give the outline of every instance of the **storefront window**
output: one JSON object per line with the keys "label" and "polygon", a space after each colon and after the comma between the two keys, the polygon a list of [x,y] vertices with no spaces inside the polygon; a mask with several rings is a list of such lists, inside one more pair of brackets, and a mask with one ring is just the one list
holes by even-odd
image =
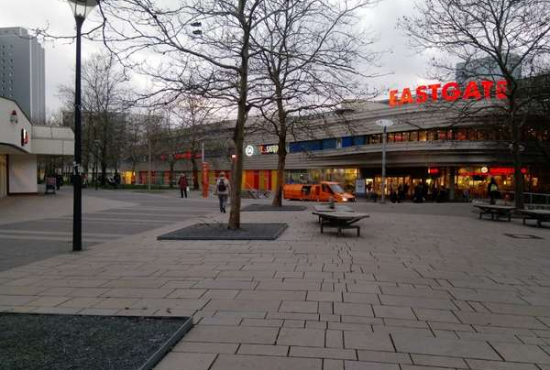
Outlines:
{"label": "storefront window", "polygon": [[395,134],[393,133],[388,133],[387,136],[387,142],[390,143],[394,142],[395,140]]}
{"label": "storefront window", "polygon": [[410,139],[410,141],[418,141],[419,139],[418,131],[413,131],[409,133]]}
{"label": "storefront window", "polygon": [[447,132],[444,130],[439,130],[438,132],[438,136],[439,140],[446,140],[447,136]]}
{"label": "storefront window", "polygon": [[377,134],[375,135],[371,135],[370,138],[370,144],[380,144],[381,142],[381,134]]}
{"label": "storefront window", "polygon": [[427,141],[427,131],[420,131],[419,134],[419,141]]}

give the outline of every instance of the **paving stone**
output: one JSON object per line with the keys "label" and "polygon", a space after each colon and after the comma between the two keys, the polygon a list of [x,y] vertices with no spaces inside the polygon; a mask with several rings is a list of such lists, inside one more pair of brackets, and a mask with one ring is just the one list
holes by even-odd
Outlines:
{"label": "paving stone", "polygon": [[310,357],[314,358],[343,359],[347,359],[354,360],[357,358],[356,354],[354,350],[346,349],[324,348],[306,347],[292,346],[290,349],[290,356],[295,357]]}
{"label": "paving stone", "polygon": [[412,354],[412,358],[415,365],[436,366],[444,367],[449,368],[458,368],[463,369],[461,368],[467,369],[469,368],[465,361],[459,358],[448,357],[434,356],[420,355]]}
{"label": "paving stone", "polygon": [[268,328],[246,327],[241,326],[237,327],[223,326],[200,326],[200,325],[193,328],[183,339],[184,341],[195,342],[233,343],[269,344],[275,344],[278,332],[278,328]]}
{"label": "paving stone", "polygon": [[[206,290],[202,289],[175,289],[166,297],[169,298],[200,298],[205,294]],[[210,297],[205,297],[205,299],[211,298],[211,299],[215,297],[208,296]]]}
{"label": "paving stone", "polygon": [[393,346],[389,335],[382,333],[373,333],[358,331],[344,331],[344,348],[359,349],[379,351],[395,351]]}
{"label": "paving stone", "polygon": [[334,313],[340,315],[359,316],[372,317],[374,316],[371,305],[367,304],[351,303],[344,303],[334,302]]}
{"label": "paving stone", "polygon": [[308,320],[307,322],[306,320],[306,328],[311,329],[319,329],[326,330],[327,328],[327,322],[319,321],[312,321]]}
{"label": "paving stone", "polygon": [[350,361],[345,361],[345,370],[400,370],[400,366],[396,364],[380,363],[372,362]]}
{"label": "paving stone", "polygon": [[421,308],[446,309],[456,309],[456,306],[448,299],[436,299],[416,297],[398,296],[384,295],[380,295],[379,298],[383,305],[406,306],[414,308]]}
{"label": "paving stone", "polygon": [[218,316],[214,317],[205,317],[200,320],[199,325],[203,325],[228,326],[236,326],[240,325],[240,324],[243,319],[240,317],[231,317]]}
{"label": "paving stone", "polygon": [[454,315],[452,311],[448,310],[441,310],[421,308],[414,308],[413,310],[418,318],[420,320],[427,321],[431,321],[453,323],[458,323],[460,322],[456,316]]}
{"label": "paving stone", "polygon": [[261,370],[287,370],[291,369],[310,370],[322,370],[322,360],[318,359],[304,358],[266,356],[220,355],[210,370],[258,370],[261,363]]}
{"label": "paving stone", "polygon": [[519,339],[515,336],[510,334],[500,334],[482,333],[460,332],[456,332],[460,339],[471,340],[489,341],[500,342],[517,343],[521,343]]}
{"label": "paving stone", "polygon": [[240,299],[249,300],[257,300],[264,301],[268,300],[289,301],[305,301],[307,292],[305,291],[260,291],[242,290],[236,297],[239,301]]}
{"label": "paving stone", "polygon": [[289,346],[273,345],[265,345],[247,344],[243,344],[239,347],[238,354],[243,355],[256,355],[279,356],[287,356],[289,350]]}
{"label": "paving stone", "polygon": [[248,300],[237,299],[225,300],[221,300],[217,299],[215,300],[211,300],[204,308],[204,310],[211,311],[233,311],[258,312],[277,311],[280,305],[280,301],[270,300],[271,301]]}
{"label": "paving stone", "polygon": [[318,302],[296,301],[283,301],[280,307],[279,311],[282,312],[305,313],[318,313]]}
{"label": "paving stone", "polygon": [[323,370],[344,370],[344,361],[342,360],[324,359],[323,362]]}
{"label": "paving stone", "polygon": [[550,364],[550,356],[537,346],[533,345],[516,344],[496,342],[491,342],[491,344],[506,361],[516,362],[533,363]]}
{"label": "paving stone", "polygon": [[325,331],[326,341],[325,346],[328,348],[342,348],[344,347],[343,342],[343,333],[342,331],[334,330],[327,330]]}
{"label": "paving stone", "polygon": [[435,355],[447,357],[466,357],[482,359],[495,360],[501,359],[498,355],[488,344],[483,342],[441,338],[432,338],[425,336],[406,334],[392,334],[394,343],[398,352],[408,352],[414,354],[418,354]]}
{"label": "paving stone", "polygon": [[360,361],[373,362],[404,364],[412,364],[411,358],[409,354],[389,352],[377,351],[358,350],[358,357]]}
{"label": "paving stone", "polygon": [[322,291],[324,292],[314,291],[309,291],[306,298],[308,301],[329,302],[342,302],[342,292],[338,291],[334,292],[330,292]]}
{"label": "paving stone", "polygon": [[372,294],[352,293],[343,293],[343,301],[347,303],[363,303],[380,304],[380,301],[377,294]]}
{"label": "paving stone", "polygon": [[396,319],[388,318],[384,318],[384,324],[387,326],[405,327],[414,328],[420,328],[429,329],[429,325],[425,322],[424,321],[412,320]]}
{"label": "paving stone", "polygon": [[467,362],[471,369],[476,370],[538,370],[536,366],[532,364],[525,364],[508,362],[494,361],[489,361],[473,359],[466,359],[465,361]]}
{"label": "paving stone", "polygon": [[307,329],[289,328],[283,327],[280,331],[277,341],[277,345],[305,346],[320,347],[324,347],[325,339],[325,331],[317,329]]}
{"label": "paving stone", "polygon": [[375,317],[392,318],[402,319],[415,320],[416,318],[411,308],[407,307],[391,306],[383,306],[373,305],[372,308],[373,308]]}
{"label": "paving stone", "polygon": [[232,343],[210,343],[188,342],[181,341],[171,350],[174,352],[208,353],[221,354],[235,354],[240,344]]}
{"label": "paving stone", "polygon": [[280,327],[282,326],[284,321],[283,320],[273,319],[260,319],[246,318],[242,320],[241,326],[247,326],[268,327]]}
{"label": "paving stone", "polygon": [[401,368],[401,370],[449,370],[449,368],[426,366],[407,365],[402,365]]}
{"label": "paving stone", "polygon": [[480,313],[476,313],[456,311],[456,315],[462,323],[490,326],[517,328],[546,329],[545,325],[533,317],[510,315],[504,315]]}

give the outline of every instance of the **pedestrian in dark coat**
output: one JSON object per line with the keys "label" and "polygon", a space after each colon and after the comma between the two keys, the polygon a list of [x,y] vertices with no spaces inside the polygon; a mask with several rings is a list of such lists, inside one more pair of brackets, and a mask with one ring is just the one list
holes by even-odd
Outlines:
{"label": "pedestrian in dark coat", "polygon": [[181,198],[187,198],[187,192],[188,182],[185,174],[182,174],[180,177],[178,182],[180,190],[181,196]]}

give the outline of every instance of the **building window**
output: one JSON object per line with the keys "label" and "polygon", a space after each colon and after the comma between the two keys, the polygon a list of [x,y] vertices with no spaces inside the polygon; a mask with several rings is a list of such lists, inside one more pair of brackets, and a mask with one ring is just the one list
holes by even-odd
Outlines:
{"label": "building window", "polygon": [[366,136],[364,135],[360,135],[362,136],[357,136],[353,137],[353,145],[359,146],[364,145],[365,145],[366,141]]}
{"label": "building window", "polygon": [[419,132],[419,141],[425,141],[423,142],[427,141],[427,131],[423,131],[425,130]]}
{"label": "building window", "polygon": [[341,141],[341,148],[350,147],[354,145],[354,142],[353,137],[349,136],[347,137],[343,137]]}

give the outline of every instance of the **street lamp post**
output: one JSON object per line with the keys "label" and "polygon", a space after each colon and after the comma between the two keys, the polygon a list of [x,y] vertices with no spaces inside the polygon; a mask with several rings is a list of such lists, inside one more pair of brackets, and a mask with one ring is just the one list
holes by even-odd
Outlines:
{"label": "street lamp post", "polygon": [[382,160],[382,173],[381,196],[381,203],[384,204],[385,202],[386,174],[386,147],[387,127],[392,126],[394,122],[390,120],[384,119],[376,121],[376,125],[383,127],[383,137]]}
{"label": "street lamp post", "polygon": [[81,145],[81,30],[86,17],[93,9],[97,5],[99,0],[67,0],[72,11],[76,22],[76,51],[75,96],[75,123],[74,127],[75,135],[75,149],[73,167],[73,186],[74,190],[73,207],[73,251],[82,251],[82,180],[80,172],[81,162],[81,154],[82,150]]}

